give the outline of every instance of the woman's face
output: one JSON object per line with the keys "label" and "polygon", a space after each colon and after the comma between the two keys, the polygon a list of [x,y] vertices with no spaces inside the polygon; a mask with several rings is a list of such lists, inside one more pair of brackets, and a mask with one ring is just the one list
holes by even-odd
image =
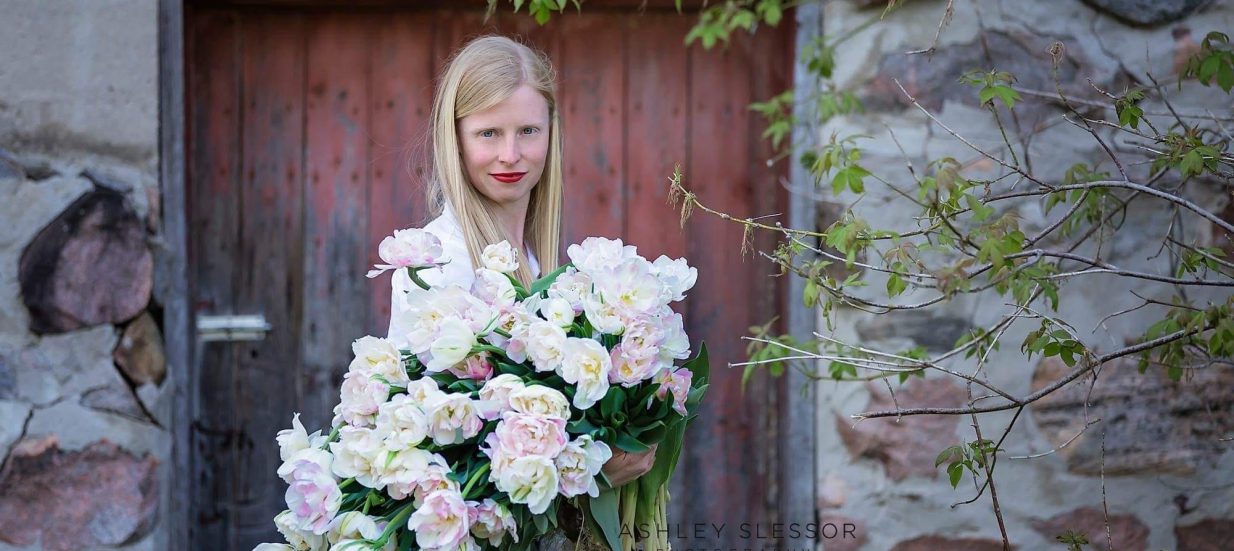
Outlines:
{"label": "woman's face", "polygon": [[459,138],[465,171],[471,183],[483,195],[499,205],[506,206],[525,204],[543,172],[549,146],[549,110],[547,101],[532,87],[523,84],[509,98],[487,109],[464,117],[458,121]]}

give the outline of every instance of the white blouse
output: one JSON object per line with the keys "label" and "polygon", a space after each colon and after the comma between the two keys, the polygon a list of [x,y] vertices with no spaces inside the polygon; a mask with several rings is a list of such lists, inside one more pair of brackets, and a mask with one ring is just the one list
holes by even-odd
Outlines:
{"label": "white blouse", "polygon": [[[451,207],[447,203],[442,214],[423,227],[441,241],[443,254],[450,262],[440,267],[420,271],[418,275],[428,284],[433,287],[450,284],[456,284],[466,289],[470,289],[475,278],[475,268],[472,266],[461,227]],[[394,270],[391,280],[393,289],[390,324],[387,337],[398,347],[406,346],[406,333],[410,330],[407,312],[409,308],[408,293],[414,285],[404,269]],[[524,254],[533,277],[539,277],[540,267],[533,253],[528,249]]]}

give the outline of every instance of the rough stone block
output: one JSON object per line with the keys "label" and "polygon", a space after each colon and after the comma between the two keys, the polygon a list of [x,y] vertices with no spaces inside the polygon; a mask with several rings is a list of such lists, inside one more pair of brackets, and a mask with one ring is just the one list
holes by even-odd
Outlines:
{"label": "rough stone block", "polygon": [[[1191,370],[1186,380],[1171,382],[1160,368],[1151,368],[1141,375],[1135,358],[1124,358],[1105,365],[1095,385],[1090,377],[1082,377],[1038,401],[1030,410],[1039,429],[1056,448],[1074,438],[1060,453],[1071,472],[1095,476],[1100,474],[1102,461],[1102,430],[1105,434],[1104,466],[1106,475],[1173,473],[1189,474],[1202,462],[1214,459],[1226,450],[1220,439],[1234,430],[1234,371],[1221,368]],[[1031,387],[1037,391],[1071,370],[1056,357],[1038,362]],[[1086,400],[1088,420],[1101,419],[1101,425],[1092,427],[1077,438],[1084,426]]]}
{"label": "rough stone block", "polygon": [[[955,539],[931,535],[927,535],[899,542],[890,551],[1003,551],[1004,548],[1001,541],[992,539],[961,538]],[[1009,548],[1015,550],[1017,546],[1013,545]]]}
{"label": "rough stone block", "polygon": [[[880,462],[891,479],[898,481],[910,476],[934,477],[938,471],[934,466],[935,457],[943,448],[957,443],[956,429],[960,419],[955,416],[913,416],[900,419],[888,418],[867,419],[854,426],[848,417],[836,415],[836,427],[852,458],[871,458]],[[897,391],[895,400],[878,385],[868,385],[872,397],[863,410],[890,410],[898,407],[957,407],[962,404],[965,394],[964,389],[948,379],[919,379],[913,378]]]}
{"label": "rough stone block", "polygon": [[[1147,548],[1150,529],[1138,518],[1132,514],[1112,515],[1108,518],[1109,530],[1109,538],[1107,538],[1105,513],[1097,508],[1083,507],[1057,515],[1048,519],[1033,522],[1033,527],[1047,539],[1053,541],[1056,537],[1069,531],[1085,534],[1093,551],[1143,551]],[[1112,542],[1113,548],[1106,544]]]}
{"label": "rough stone block", "polygon": [[862,341],[879,341],[894,338],[910,339],[919,346],[923,346],[932,352],[944,352],[953,348],[955,344],[972,326],[969,320],[953,315],[941,314],[937,312],[918,310],[908,310],[884,315],[880,315],[858,322],[856,329]]}
{"label": "rough stone block", "polygon": [[1208,519],[1194,524],[1175,527],[1175,534],[1177,541],[1177,551],[1227,551],[1234,540],[1234,519]]}
{"label": "rough stone block", "polygon": [[136,387],[148,383],[161,384],[166,374],[166,363],[161,333],[157,324],[148,312],[141,315],[127,325],[113,354],[114,361],[126,378]]}
{"label": "rough stone block", "polygon": [[99,546],[116,546],[135,541],[145,535],[155,523],[158,497],[156,472],[158,461],[149,454],[139,458],[104,440],[95,443],[83,450],[67,452],[60,450],[54,438],[45,438],[26,445],[25,441],[14,449],[4,472],[0,474],[0,487],[5,489],[0,495],[0,540],[14,545],[32,545],[41,540],[42,548],[49,551],[71,551]]}
{"label": "rough stone block", "polygon": [[1082,0],[1087,4],[1128,24],[1140,26],[1155,26],[1180,20],[1191,14],[1195,9],[1204,4],[1204,0]]}
{"label": "rough stone block", "polygon": [[839,515],[821,515],[819,519],[819,531],[818,538],[822,541],[825,551],[858,551],[868,540],[865,523],[857,519]]}
{"label": "rough stone block", "polygon": [[138,315],[149,303],[152,285],[153,259],[146,242],[144,223],[126,203],[123,195],[105,190],[96,190],[78,199],[40,232],[25,250],[21,258],[19,271],[23,298],[31,317],[31,330],[37,333],[59,333],[93,325],[121,323]]}

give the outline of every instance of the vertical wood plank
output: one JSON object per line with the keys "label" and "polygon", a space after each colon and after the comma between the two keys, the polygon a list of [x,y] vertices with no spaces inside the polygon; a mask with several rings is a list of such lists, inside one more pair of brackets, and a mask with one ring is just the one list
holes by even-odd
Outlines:
{"label": "vertical wood plank", "polygon": [[368,168],[368,32],[363,19],[353,14],[313,13],[307,21],[307,80],[305,144],[306,181],[305,188],[304,313],[302,335],[301,407],[305,426],[325,426],[338,399],[338,389],[351,357],[350,342],[365,334],[369,283],[364,276],[368,259],[367,190]]}
{"label": "vertical wood plank", "polygon": [[242,22],[244,100],[243,133],[243,178],[240,228],[241,236],[236,259],[240,277],[236,294],[238,313],[262,313],[272,328],[261,341],[236,342],[235,413],[243,437],[237,455],[236,546],[248,550],[260,543],[280,540],[269,519],[284,509],[285,484],[275,472],[280,464],[279,450],[273,443],[276,432],[290,425],[290,416],[297,406],[296,385],[289,385],[300,362],[301,318],[303,311],[303,236],[302,203],[304,44],[303,18],[300,14],[247,13]]}
{"label": "vertical wood plank", "polygon": [[[372,38],[370,57],[372,67],[368,101],[371,112],[371,145],[369,195],[369,225],[365,246],[369,266],[378,262],[377,244],[396,229],[420,227],[426,222],[425,181],[429,175],[430,119],[434,89],[433,74],[433,36],[431,13],[400,12],[370,16]],[[366,333],[384,337],[389,326],[391,295],[390,279],[383,277],[367,282],[370,301]]]}
{"label": "vertical wood plank", "polygon": [[628,111],[626,117],[627,165],[627,214],[624,218],[624,238],[639,248],[641,254],[652,260],[662,254],[675,258],[685,255],[687,250],[686,233],[679,223],[678,210],[668,203],[668,180],[677,164],[684,170],[687,161],[688,69],[687,52],[681,44],[692,23],[687,17],[655,13],[638,16],[625,16],[624,21],[628,29],[627,46]]}
{"label": "vertical wood plank", "polygon": [[[189,82],[194,98],[189,110],[189,172],[187,195],[189,199],[189,251],[192,309],[195,315],[228,314],[234,312],[236,268],[234,257],[239,241],[240,151],[240,85],[238,17],[233,11],[212,12],[195,17],[189,35],[192,43]],[[192,412],[192,446],[196,453],[193,465],[195,527],[192,533],[194,549],[207,550],[229,547],[233,522],[236,485],[235,455],[240,443],[233,406],[234,348],[226,343],[207,343],[196,347],[196,371],[201,375],[194,388],[202,398]]]}
{"label": "vertical wood plank", "polygon": [[616,16],[600,13],[584,14],[561,18],[558,23],[560,31],[560,56],[557,67],[560,77],[564,143],[563,164],[565,195],[563,206],[563,243],[576,243],[589,236],[621,237],[625,210],[625,84],[624,65],[615,56],[624,56],[624,34],[621,25],[613,24]]}
{"label": "vertical wood plank", "polygon": [[[764,422],[772,406],[764,402],[765,377],[755,376],[742,392],[741,371],[722,368],[744,357],[744,344],[740,339],[752,321],[760,320],[754,306],[758,289],[753,285],[756,273],[766,273],[740,257],[741,226],[714,217],[698,214],[687,223],[689,257],[699,271],[687,322],[693,339],[706,339],[714,367],[708,399],[684,446],[683,464],[698,467],[679,471],[687,500],[678,504],[684,522],[726,523],[730,526],[766,521],[768,482],[767,459],[774,454],[774,443],[763,439]],[[735,216],[752,215],[751,147],[747,106],[751,100],[749,84],[751,49],[744,37],[735,37],[728,47],[705,51],[696,45],[690,49],[690,171],[685,173],[685,182],[705,203]],[[696,546],[732,547],[742,543],[734,530],[717,535],[713,533],[691,543]]]}

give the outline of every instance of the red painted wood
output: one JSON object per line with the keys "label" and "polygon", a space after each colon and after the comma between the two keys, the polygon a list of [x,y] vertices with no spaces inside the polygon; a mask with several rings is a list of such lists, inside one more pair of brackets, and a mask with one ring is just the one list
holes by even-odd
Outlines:
{"label": "red painted wood", "polygon": [[588,236],[621,237],[625,212],[625,78],[622,57],[624,53],[624,33],[618,17],[586,13],[563,18],[558,24],[560,31],[560,57],[557,67],[559,74],[564,143],[563,164],[565,195],[563,210],[563,243],[574,243]]}
{"label": "red painted wood", "polygon": [[[774,450],[774,443],[767,440],[765,422],[774,409],[765,401],[763,378],[756,378],[742,392],[741,371],[724,367],[744,357],[744,344],[740,339],[752,322],[766,320],[772,312],[758,312],[753,284],[768,270],[740,256],[741,227],[711,216],[696,213],[687,224],[690,262],[700,270],[697,284],[693,291],[688,320],[691,335],[707,339],[713,371],[707,400],[683,450],[682,464],[706,466],[698,469],[683,469],[681,484],[691,497],[678,505],[682,522],[726,523],[731,526],[767,521],[768,511],[763,503],[769,491],[768,468],[772,453],[750,453],[754,450]],[[728,47],[707,52],[696,46],[690,49],[690,106],[689,160],[684,183],[711,207],[738,217],[756,214],[749,165],[752,161],[750,124],[747,106],[752,99],[749,83],[752,62],[757,58],[748,41],[738,37]],[[721,536],[707,535],[693,544],[722,546],[739,543],[734,533]]]}
{"label": "red painted wood", "polygon": [[[434,64],[432,34],[422,31],[431,27],[432,16],[423,12],[373,15],[369,21],[372,29],[369,58],[372,65],[369,88],[371,151],[369,162],[368,234],[365,246],[369,265],[378,262],[377,245],[395,230],[424,225],[426,214],[424,182],[429,173],[429,128],[432,105]],[[369,334],[384,335],[389,323],[391,298],[391,288],[386,278],[378,278],[367,283],[371,299],[366,326]]]}
{"label": "red painted wood", "polygon": [[623,234],[627,242],[638,246],[640,253],[652,260],[662,254],[676,259],[687,253],[686,231],[674,223],[680,211],[668,202],[669,178],[678,164],[684,169],[687,162],[688,126],[688,54],[682,43],[690,27],[690,19],[673,15],[654,14],[626,19],[628,49],[626,63],[628,86],[626,127],[627,155],[626,204],[629,215],[625,217]]}
{"label": "red painted wood", "polygon": [[[302,167],[304,162],[303,133],[305,60],[303,16],[296,14],[261,14],[243,18],[241,35],[243,96],[241,209],[239,253],[235,261],[240,276],[237,291],[237,314],[263,314],[272,328],[262,341],[238,342],[233,405],[239,428],[244,438],[235,458],[238,470],[235,484],[234,543],[244,550],[271,539],[268,512],[284,506],[281,494],[267,490],[282,483],[275,471],[281,463],[278,448],[269,444],[276,433],[290,424],[291,412],[299,409],[302,328],[300,323],[304,312],[303,225]],[[286,387],[297,392],[271,392]]]}
{"label": "red painted wood", "polygon": [[303,333],[303,407],[306,426],[325,426],[331,418],[330,412],[338,399],[337,388],[351,358],[350,343],[364,334],[372,285],[364,276],[371,246],[368,229],[368,196],[370,127],[368,84],[370,73],[368,38],[372,30],[366,18],[351,13],[309,18],[307,29],[307,53],[305,153],[306,168],[304,262],[305,277]]}

